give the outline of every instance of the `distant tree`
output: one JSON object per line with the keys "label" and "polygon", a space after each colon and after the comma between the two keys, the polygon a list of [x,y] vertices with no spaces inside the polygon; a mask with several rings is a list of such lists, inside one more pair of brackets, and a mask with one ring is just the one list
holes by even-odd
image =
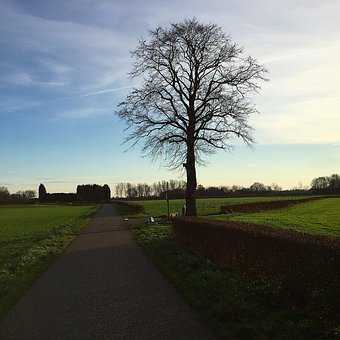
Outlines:
{"label": "distant tree", "polygon": [[7,201],[9,199],[10,195],[9,190],[6,188],[8,187],[0,186],[0,202],[3,201]]}
{"label": "distant tree", "polygon": [[88,184],[84,185],[78,185],[77,188],[77,199],[81,201],[106,201],[110,199],[111,194],[109,186],[107,185],[102,186],[97,184]]}
{"label": "distant tree", "polygon": [[126,197],[125,183],[118,183],[115,185],[115,189],[116,197],[123,198],[121,197]]}
{"label": "distant tree", "polygon": [[26,190],[24,191],[19,191],[15,194],[17,198],[17,199],[24,200],[30,200],[35,198],[36,196],[36,192],[33,190]]}
{"label": "distant tree", "polygon": [[278,184],[274,183],[273,182],[270,186],[271,190],[276,191],[282,191],[282,189]]}
{"label": "distant tree", "polygon": [[46,197],[47,193],[45,186],[42,184],[40,184],[39,187],[38,191],[39,195],[39,199],[40,201],[44,201]]}
{"label": "distant tree", "polygon": [[329,184],[329,190],[332,192],[339,192],[340,190],[340,176],[337,174],[333,174],[328,178]]}
{"label": "distant tree", "polygon": [[197,193],[204,194],[206,189],[205,188],[203,185],[199,184],[197,187]]}
{"label": "distant tree", "polygon": [[325,177],[319,177],[314,179],[313,179],[311,183],[311,189],[314,190],[320,191],[324,191],[328,190],[329,186],[329,178]]}
{"label": "distant tree", "polygon": [[196,165],[202,158],[202,154],[211,153],[218,149],[229,149],[231,137],[238,137],[247,144],[252,143],[251,129],[247,122],[249,115],[256,111],[250,100],[250,94],[257,91],[266,71],[254,58],[244,55],[243,50],[222,32],[221,28],[213,24],[200,24],[196,18],[172,25],[168,28],[158,27],[150,33],[150,40],[141,40],[133,55],[136,61],[131,75],[142,79],[141,85],[133,90],[120,105],[118,115],[126,121],[131,132],[127,140],[133,144],[144,141],[144,151],[154,157],[164,157],[171,168],[185,167],[187,177],[186,186],[186,215],[197,215],[195,194],[197,185]]}
{"label": "distant tree", "polygon": [[25,197],[28,199],[32,199],[36,198],[36,191],[34,190],[26,190],[25,193]]}
{"label": "distant tree", "polygon": [[136,187],[137,191],[138,198],[139,196],[140,198],[145,196],[144,189],[144,185],[142,183],[138,183]]}
{"label": "distant tree", "polygon": [[149,185],[145,183],[144,186],[144,193],[145,197],[150,197],[152,192],[152,190],[150,186]]}
{"label": "distant tree", "polygon": [[116,198],[121,198],[122,196],[121,190],[120,187],[120,183],[118,183],[114,185],[114,190],[115,194],[114,194]]}
{"label": "distant tree", "polygon": [[250,191],[255,192],[263,192],[268,191],[268,187],[261,183],[257,182],[256,182],[252,184],[249,188]]}
{"label": "distant tree", "polygon": [[234,192],[240,191],[242,188],[241,186],[237,185],[232,185],[231,190]]}
{"label": "distant tree", "polygon": [[134,192],[133,185],[130,183],[126,183],[126,194],[129,199],[133,198],[134,196]]}
{"label": "distant tree", "polygon": [[221,189],[224,193],[230,193],[231,189],[230,187],[226,186],[222,186]]}
{"label": "distant tree", "polygon": [[109,201],[111,198],[111,192],[110,187],[106,184],[104,185],[102,190],[103,190],[104,199],[105,201]]}

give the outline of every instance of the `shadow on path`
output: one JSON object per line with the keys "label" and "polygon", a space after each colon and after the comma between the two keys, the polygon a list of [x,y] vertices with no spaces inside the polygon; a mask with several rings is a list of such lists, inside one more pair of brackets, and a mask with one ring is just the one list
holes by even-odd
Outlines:
{"label": "shadow on path", "polygon": [[136,244],[133,239],[129,224],[118,217],[113,206],[105,204],[91,222],[73,242],[64,254],[39,278],[28,292],[9,313],[0,326],[0,339],[34,340],[103,339],[170,339],[186,340],[213,339],[205,327],[199,324],[192,310],[184,303],[175,290],[161,275]]}

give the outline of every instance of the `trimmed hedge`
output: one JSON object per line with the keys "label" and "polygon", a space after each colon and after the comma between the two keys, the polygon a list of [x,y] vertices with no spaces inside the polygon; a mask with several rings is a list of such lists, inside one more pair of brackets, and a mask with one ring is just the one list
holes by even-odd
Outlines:
{"label": "trimmed hedge", "polygon": [[113,200],[112,203],[118,207],[120,211],[118,212],[122,215],[128,215],[132,214],[132,215],[136,214],[140,214],[144,213],[144,208],[143,206],[138,204],[134,204],[130,202],[125,201]]}
{"label": "trimmed hedge", "polygon": [[327,196],[323,197],[311,197],[299,199],[291,200],[279,200],[273,201],[255,202],[238,204],[221,206],[221,214],[238,213],[245,213],[249,212],[249,213],[262,211],[269,210],[286,208],[294,205],[324,198]]}
{"label": "trimmed hedge", "polygon": [[[173,224],[174,237],[183,246],[198,254],[203,255],[223,267],[234,268],[241,272],[255,277],[279,279],[280,284],[287,287],[289,294],[299,299],[305,299],[319,295],[323,299],[340,301],[340,239],[306,234],[283,229],[279,229],[233,221],[212,221],[200,218],[183,217],[174,219]],[[334,304],[333,309],[340,310],[340,306]]]}

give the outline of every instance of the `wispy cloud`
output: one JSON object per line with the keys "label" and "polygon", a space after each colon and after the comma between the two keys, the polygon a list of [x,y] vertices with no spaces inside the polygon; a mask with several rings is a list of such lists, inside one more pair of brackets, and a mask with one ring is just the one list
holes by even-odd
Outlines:
{"label": "wispy cloud", "polygon": [[104,115],[113,115],[112,110],[109,110],[105,108],[91,107],[89,108],[81,108],[73,110],[69,110],[55,113],[51,115],[52,119],[53,120],[74,119],[84,119],[93,118]]}
{"label": "wispy cloud", "polygon": [[2,82],[9,84],[23,86],[33,85],[34,81],[31,75],[25,72],[21,72],[19,73],[14,73],[6,75],[2,77]]}
{"label": "wispy cloud", "polygon": [[87,93],[80,96],[86,97],[99,95],[109,93],[117,92],[123,90],[130,89],[133,87],[131,86],[122,86],[124,87],[111,88],[100,90],[92,92]]}
{"label": "wispy cloud", "polygon": [[146,35],[148,30],[158,24],[165,24],[193,16],[206,22],[216,22],[250,53],[266,64],[270,72],[270,81],[256,99],[261,115],[253,118],[258,142],[270,143],[278,140],[283,143],[300,142],[334,142],[339,139],[336,127],[340,125],[340,114],[338,116],[340,71],[338,57],[340,53],[338,16],[340,5],[339,1],[299,0],[288,0],[283,7],[281,2],[231,0],[227,1],[211,0],[208,5],[205,0],[187,1],[174,0],[166,7],[155,0],[144,1],[142,7],[139,1],[104,1],[94,7],[91,3],[77,0],[65,3],[44,1],[26,2],[3,0],[0,16],[0,36],[3,47],[0,65],[1,78],[0,85],[5,97],[11,99],[0,104],[0,110],[9,111],[26,107],[22,101],[39,103],[41,111],[45,111],[49,120],[52,106],[54,119],[87,119],[113,113],[114,105],[131,86],[126,76],[131,66],[129,51],[134,48],[138,38]]}

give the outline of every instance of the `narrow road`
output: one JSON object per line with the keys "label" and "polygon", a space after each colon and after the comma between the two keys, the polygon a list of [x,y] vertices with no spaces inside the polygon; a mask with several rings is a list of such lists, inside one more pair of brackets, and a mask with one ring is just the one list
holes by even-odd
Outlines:
{"label": "narrow road", "polygon": [[120,339],[138,339],[208,340],[212,339],[208,331],[197,320],[194,313],[183,301],[172,286],[165,280],[134,241],[128,225],[117,214],[113,206],[104,205],[87,227],[72,243],[65,253],[39,278],[28,292],[10,312],[0,325],[0,340],[76,340],[99,339],[103,340]]}

